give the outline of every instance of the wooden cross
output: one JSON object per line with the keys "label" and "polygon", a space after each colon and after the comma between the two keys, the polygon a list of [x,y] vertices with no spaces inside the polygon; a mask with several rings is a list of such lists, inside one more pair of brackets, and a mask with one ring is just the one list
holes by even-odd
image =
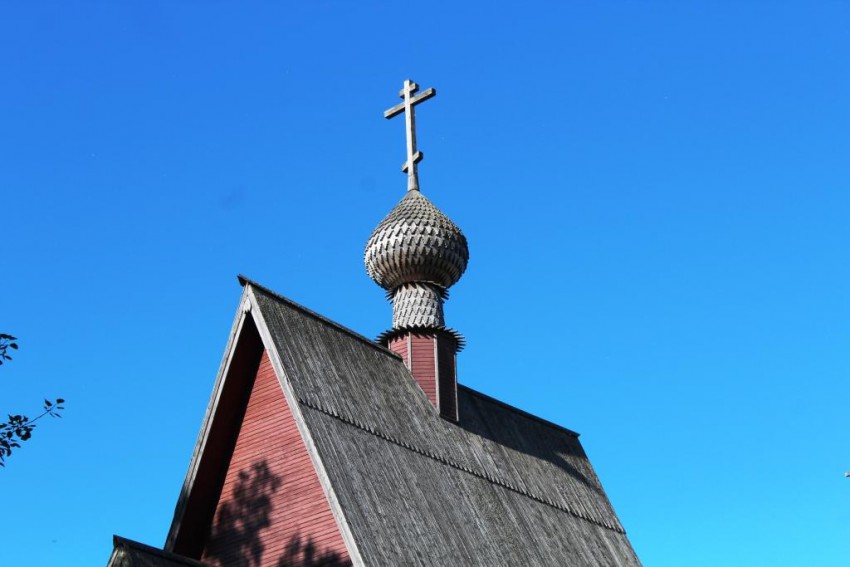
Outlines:
{"label": "wooden cross", "polygon": [[408,190],[419,190],[417,165],[424,157],[422,152],[418,151],[416,145],[415,123],[414,106],[438,94],[434,88],[428,88],[418,95],[412,96],[420,89],[417,84],[407,79],[404,83],[403,89],[399,92],[399,96],[405,101],[385,111],[383,117],[389,119],[403,112],[405,113],[406,123],[407,153],[407,160],[401,169],[408,174]]}

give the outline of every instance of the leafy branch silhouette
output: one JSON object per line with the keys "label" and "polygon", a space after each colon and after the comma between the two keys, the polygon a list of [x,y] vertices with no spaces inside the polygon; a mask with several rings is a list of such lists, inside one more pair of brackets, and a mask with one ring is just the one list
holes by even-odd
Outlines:
{"label": "leafy branch silhouette", "polygon": [[[36,426],[35,422],[46,416],[61,418],[61,412],[64,408],[65,399],[57,398],[52,401],[45,398],[42,408],[42,413],[33,418],[18,414],[8,414],[8,420],[0,424],[0,467],[5,467],[6,459],[12,454],[12,450],[21,447],[20,443],[29,440]],[[17,338],[8,334],[0,333],[0,365],[13,359],[9,354],[9,350],[18,350]]]}

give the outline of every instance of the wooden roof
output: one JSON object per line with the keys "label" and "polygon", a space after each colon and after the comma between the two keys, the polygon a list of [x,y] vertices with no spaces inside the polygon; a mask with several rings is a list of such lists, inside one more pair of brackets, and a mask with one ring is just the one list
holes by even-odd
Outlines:
{"label": "wooden roof", "polygon": [[[443,420],[395,353],[242,277],[245,290],[228,350],[237,352],[241,334],[250,332],[268,353],[290,407],[294,408],[355,564],[636,566],[641,565],[575,433],[461,386],[459,392],[459,423]],[[174,550],[204,455],[205,443],[226,389],[228,360],[226,355],[166,548]]]}

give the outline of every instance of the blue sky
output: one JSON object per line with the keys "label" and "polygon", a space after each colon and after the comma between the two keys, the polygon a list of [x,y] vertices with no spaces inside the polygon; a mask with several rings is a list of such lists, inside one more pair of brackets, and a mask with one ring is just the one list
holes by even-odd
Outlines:
{"label": "blue sky", "polygon": [[722,2],[400,3],[108,2],[3,3],[0,10],[0,192],[2,199],[2,329],[21,338],[21,352],[0,370],[3,412],[36,412],[42,397],[66,397],[66,418],[44,423],[0,473],[6,520],[0,565],[105,565],[114,533],[155,545],[163,544],[241,291],[234,276],[245,275],[370,337],[391,325],[391,309],[362,266],[363,247],[373,227],[405,193],[403,122],[381,118],[407,77],[440,94],[418,108],[421,190],[462,228],[470,241],[470,267],[446,306],[446,321],[469,339],[459,358],[460,382],[583,433],[582,441],[639,555],[647,566],[845,565],[850,551],[847,407],[850,396],[850,222],[850,5],[844,2]]}

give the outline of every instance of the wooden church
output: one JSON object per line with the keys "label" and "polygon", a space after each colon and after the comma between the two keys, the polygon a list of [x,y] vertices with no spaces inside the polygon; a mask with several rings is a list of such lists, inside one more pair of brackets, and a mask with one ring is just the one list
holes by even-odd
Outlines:
{"label": "wooden church", "polygon": [[414,107],[437,93],[406,80],[400,95],[404,101],[384,113],[387,119],[404,113],[407,129],[407,193],[370,236],[365,253],[366,273],[386,291],[393,304],[393,327],[374,342],[240,275],[242,297],[165,546],[159,550],[115,535],[110,567],[260,566],[287,567],[368,565],[515,566],[636,566],[641,565],[575,433],[456,383],[456,355],[463,346],[462,336],[444,325],[443,306],[448,290],[464,274],[468,259],[467,241],[460,229],[419,191],[417,167],[422,155],[416,148]]}

